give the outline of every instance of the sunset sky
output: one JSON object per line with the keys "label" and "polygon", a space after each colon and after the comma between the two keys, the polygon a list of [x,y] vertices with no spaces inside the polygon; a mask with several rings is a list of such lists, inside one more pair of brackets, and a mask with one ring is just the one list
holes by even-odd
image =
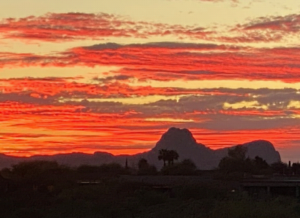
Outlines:
{"label": "sunset sky", "polygon": [[213,149],[230,146],[259,139],[270,140],[281,154],[283,160],[300,161],[300,1],[290,0],[87,0],[54,0],[50,1],[32,0],[11,0],[0,2],[0,153],[21,156],[76,152],[92,153],[96,151],[104,151],[116,154],[132,154],[148,150],[153,147],[163,133],[171,126],[190,129],[197,141]]}

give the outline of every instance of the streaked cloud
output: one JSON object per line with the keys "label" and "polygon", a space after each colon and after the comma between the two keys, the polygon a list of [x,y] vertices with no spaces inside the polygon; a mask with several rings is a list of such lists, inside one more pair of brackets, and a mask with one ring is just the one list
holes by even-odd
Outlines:
{"label": "streaked cloud", "polygon": [[36,66],[45,67],[59,67],[82,66],[90,67],[103,66],[109,66],[122,68],[119,72],[115,72],[118,77],[133,77],[141,81],[149,79],[162,81],[182,79],[185,80],[208,80],[236,79],[259,80],[278,80],[290,83],[295,83],[300,81],[300,69],[297,63],[299,59],[299,47],[257,48],[207,44],[175,43],[171,42],[167,43],[156,43],[120,45],[111,43],[94,45],[95,46],[73,48],[68,51],[48,56],[29,54],[10,54],[4,53],[0,54],[0,67],[18,66],[21,67]]}
{"label": "streaked cloud", "polygon": [[51,41],[62,41],[90,39],[103,39],[107,37],[128,37],[147,38],[153,36],[161,36],[172,35],[178,37],[183,37],[204,38],[212,32],[205,29],[206,28],[191,26],[172,25],[161,23],[155,23],[140,21],[133,21],[125,17],[103,13],[96,14],[78,13],[51,13],[39,17],[33,16],[17,19],[11,18],[3,19],[0,23],[0,30],[4,38],[10,38],[28,40]]}
{"label": "streaked cloud", "polygon": [[[257,43],[284,42],[291,41],[296,42],[299,29],[299,14],[292,14],[284,16],[269,16],[263,17],[239,24],[235,26],[207,26],[170,24],[145,21],[136,21],[125,16],[103,13],[49,13],[42,16],[30,16],[17,19],[13,18],[8,18],[0,20],[0,35],[4,39],[17,39],[25,41],[60,42],[64,42],[80,40],[100,40],[107,41],[107,39],[115,40],[119,38],[127,38],[146,39],[151,40],[159,38],[161,40],[167,39],[191,41],[200,40],[207,42],[237,43],[250,44]],[[221,0],[202,0],[205,2],[224,2]],[[232,3],[237,4],[239,1],[231,0]]]}

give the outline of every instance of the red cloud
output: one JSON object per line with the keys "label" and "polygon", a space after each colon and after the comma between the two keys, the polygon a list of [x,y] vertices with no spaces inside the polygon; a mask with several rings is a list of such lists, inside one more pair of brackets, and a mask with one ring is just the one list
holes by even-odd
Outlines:
{"label": "red cloud", "polygon": [[267,17],[261,18],[252,22],[248,24],[245,24],[241,26],[244,30],[271,30],[275,31],[292,32],[297,32],[300,30],[299,26],[300,22],[300,15],[296,14],[291,15],[274,17]]}
{"label": "red cloud", "polygon": [[87,66],[108,65],[125,67],[120,73],[124,75],[131,76],[141,79],[173,80],[180,79],[238,79],[261,80],[280,80],[288,82],[299,82],[300,74],[300,68],[295,63],[300,59],[298,55],[298,48],[251,49],[249,48],[223,47],[200,46],[195,44],[193,49],[190,44],[186,47],[180,45],[173,44],[173,47],[151,44],[142,46],[134,45],[125,46],[115,49],[103,49],[96,46],[72,49],[67,55],[71,56],[70,60],[74,63],[83,64]]}
{"label": "red cloud", "polygon": [[58,97],[71,98],[98,98],[103,97],[107,98],[124,97],[138,96],[161,95],[167,96],[178,95],[196,94],[207,95],[213,95],[242,96],[243,94],[229,92],[216,90],[189,89],[179,88],[162,88],[147,86],[131,86],[125,83],[113,82],[94,84],[90,84],[75,82],[69,78],[47,78],[41,79],[26,78],[22,79],[4,79],[0,80],[1,83],[0,88],[4,94],[16,94],[20,96],[24,95],[28,95],[33,98],[44,99],[51,97],[60,98]]}
{"label": "red cloud", "polygon": [[[6,38],[15,38],[25,40],[54,41],[65,41],[91,39],[104,39],[108,37],[150,38],[153,36],[167,36],[171,35],[180,39],[184,38],[197,39],[212,41],[236,43],[248,43],[263,42],[267,43],[271,41],[283,41],[288,34],[296,34],[299,30],[299,15],[295,14],[282,17],[264,17],[245,24],[238,25],[227,31],[218,31],[218,27],[206,28],[195,26],[169,25],[171,24],[138,21],[133,21],[125,17],[103,13],[96,14],[78,13],[51,13],[38,17],[33,16],[17,19],[10,18],[0,21],[0,32]],[[202,0],[209,2],[218,2],[218,0]],[[232,0],[232,2],[237,3],[237,0]]]}
{"label": "red cloud", "polygon": [[66,52],[51,56],[41,56],[30,54],[0,54],[0,67],[15,66],[55,66],[59,67],[76,66],[86,66],[90,67],[101,66],[113,66],[124,67],[118,72],[114,72],[118,75],[122,75],[128,77],[134,77],[143,80],[151,79],[164,81],[182,79],[188,80],[199,79],[229,79],[266,80],[279,80],[292,83],[300,81],[300,66],[296,63],[300,62],[299,51],[299,47],[262,49],[257,48],[218,46],[197,44],[163,43],[153,44],[131,45],[103,44],[88,47],[82,47],[74,48]]}
{"label": "red cloud", "polygon": [[196,44],[192,47],[189,43],[186,47],[184,45],[174,43],[173,47],[153,44],[147,44],[143,46],[135,45],[123,46],[116,49],[103,48],[96,46],[72,49],[67,55],[71,56],[70,60],[73,62],[90,66],[104,65],[121,66],[129,69],[120,73],[143,79],[155,79],[161,77],[166,80],[172,79],[243,79],[282,80],[288,82],[299,82],[300,70],[295,63],[299,59],[298,52],[298,48],[251,49],[249,48],[223,47],[200,46]]}
{"label": "red cloud", "polygon": [[231,33],[235,34],[235,36],[221,36],[215,37],[215,40],[226,42],[246,43],[257,42],[266,42],[264,43],[273,42],[278,42],[282,41],[287,40],[289,36],[296,36],[300,29],[299,27],[300,23],[300,14],[292,14],[292,15],[272,17],[263,17],[254,20],[249,23],[238,25],[231,30]]}
{"label": "red cloud", "polygon": [[174,35],[180,37],[184,37],[203,38],[211,32],[205,30],[205,29],[192,26],[170,25],[166,24],[145,22],[139,21],[135,22],[122,17],[103,13],[97,14],[75,13],[50,13],[46,15],[38,17],[33,16],[17,19],[10,18],[2,20],[0,23],[0,32],[7,38],[15,38],[32,40],[51,41],[62,41],[80,39],[99,39],[107,37],[129,37],[146,38],[150,36],[155,36]]}

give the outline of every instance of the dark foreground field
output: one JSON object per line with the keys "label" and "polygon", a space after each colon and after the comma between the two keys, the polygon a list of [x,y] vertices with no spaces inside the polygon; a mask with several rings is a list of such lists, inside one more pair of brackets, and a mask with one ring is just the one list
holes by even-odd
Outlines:
{"label": "dark foreground field", "polygon": [[107,177],[98,180],[96,184],[79,184],[75,183],[70,180],[53,185],[36,187],[24,184],[13,191],[2,195],[0,201],[0,217],[4,218],[109,218],[154,218],[158,217],[167,218],[241,218],[268,218],[300,217],[300,206],[296,199],[284,197],[268,198],[249,198],[246,193],[237,190],[234,192],[227,189],[230,185],[220,181],[211,183],[191,184],[169,187],[151,186],[139,183],[129,182],[122,181],[116,177]]}
{"label": "dark foreground field", "polygon": [[247,176],[253,177],[256,173],[267,179],[276,174],[284,176],[289,174],[300,177],[300,164],[290,167],[283,163],[275,163],[270,167],[265,161],[258,157],[253,160],[246,159],[244,154],[236,155],[241,153],[238,148],[229,152],[232,155],[222,159],[218,169],[207,171],[199,171],[190,159],[167,165],[159,171],[153,166],[148,164],[146,159],[140,159],[137,168],[124,167],[116,163],[93,166],[84,165],[76,168],[72,168],[53,162],[45,161],[23,162],[6,169],[2,169],[0,173],[0,218],[293,218],[300,217],[299,190],[298,184],[292,192],[286,191],[276,195],[276,190],[253,189],[247,193],[240,182]]}

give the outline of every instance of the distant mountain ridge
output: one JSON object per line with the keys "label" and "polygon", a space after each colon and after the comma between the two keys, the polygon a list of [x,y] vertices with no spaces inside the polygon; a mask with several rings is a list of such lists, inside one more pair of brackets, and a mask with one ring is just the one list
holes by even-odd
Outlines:
{"label": "distant mountain ridge", "polygon": [[[116,162],[124,165],[127,158],[129,166],[136,165],[139,159],[143,158],[147,159],[150,164],[153,164],[159,168],[162,167],[162,162],[158,160],[158,154],[160,149],[176,150],[179,155],[179,161],[187,158],[193,160],[199,169],[212,169],[217,167],[221,159],[227,155],[228,148],[213,150],[200,143],[197,143],[191,132],[187,129],[181,129],[173,127],[164,133],[154,147],[149,151],[134,155],[123,155],[115,156],[109,153],[101,152],[96,152],[93,154],[76,153],[64,154],[60,154],[49,156],[34,156],[26,158],[24,157],[14,157],[0,154],[0,168],[8,167],[21,161],[38,160],[56,161],[61,164],[72,166],[77,166],[85,164],[92,165],[100,165],[106,163]],[[258,140],[243,144],[241,145],[247,147],[247,156],[253,158],[259,156],[266,160],[270,164],[281,160],[279,152],[275,150],[273,144],[268,141],[262,140]]]}

